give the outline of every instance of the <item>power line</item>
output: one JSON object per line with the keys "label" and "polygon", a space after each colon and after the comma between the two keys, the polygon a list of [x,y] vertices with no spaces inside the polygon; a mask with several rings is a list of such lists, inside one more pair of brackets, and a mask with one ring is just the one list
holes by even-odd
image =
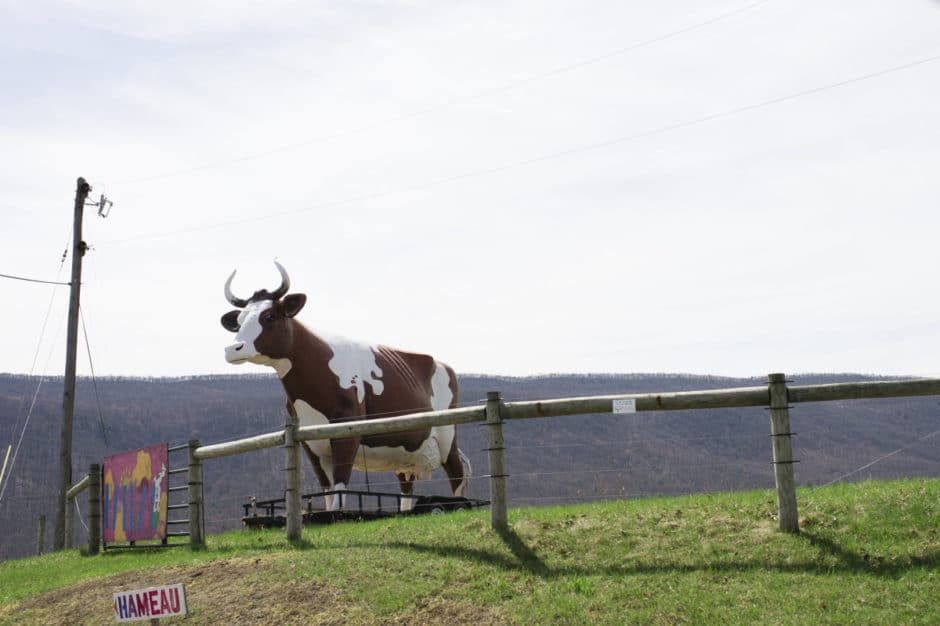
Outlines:
{"label": "power line", "polygon": [[83,518],[79,506],[79,498],[73,498],[74,503],[77,517],[87,533],[90,532],[88,527]]}
{"label": "power line", "polygon": [[109,447],[107,432],[107,428],[104,421],[99,394],[92,356],[89,343],[87,329],[82,308],[80,306],[79,310],[81,323],[83,332],[93,385],[97,407],[99,424],[101,428],[102,434],[106,449]]}
{"label": "power line", "polygon": [[40,379],[34,392],[28,412],[19,437],[16,444],[6,478],[4,483],[0,489],[0,501],[2,501],[7,488],[12,480],[13,469],[26,431],[38,398],[41,386],[45,381],[49,363],[56,347],[59,335],[61,331],[61,326],[50,348],[44,369],[44,374]]}
{"label": "power line", "polygon": [[651,129],[602,141],[548,153],[497,166],[475,170],[419,183],[406,187],[370,193],[313,205],[303,208],[178,230],[138,236],[121,240],[107,241],[102,245],[119,244],[168,237],[196,232],[201,232],[273,219],[380,198],[392,195],[423,190],[451,183],[485,176],[627,143],[760,109],[905,70],[940,60],[939,54],[914,61],[781,96],[752,103],[715,113],[661,126]]}
{"label": "power line", "polygon": [[[41,350],[52,308],[58,291],[57,286],[64,283],[50,281],[54,286],[41,326],[40,335],[29,372],[29,378],[33,375]],[[13,462],[9,466],[10,472],[5,483],[0,479],[0,500],[11,477],[17,454],[31,416],[41,386],[45,378],[40,378],[19,437],[13,457]],[[17,418],[11,437],[16,438],[16,430],[19,426],[25,401],[27,395],[23,395],[17,413]],[[62,255],[56,277],[57,281],[61,274],[68,252],[67,244]],[[52,343],[54,347],[58,337],[57,335]],[[45,367],[48,369],[48,358]],[[52,350],[49,355],[51,358]]]}
{"label": "power line", "polygon": [[12,275],[4,274],[0,273],[0,277],[10,279],[36,283],[56,285],[69,286],[71,285],[71,283],[43,280],[36,279]]}
{"label": "power line", "polygon": [[449,108],[462,103],[478,100],[494,95],[504,93],[528,84],[556,76],[605,61],[609,59],[707,27],[753,9],[772,0],[758,0],[701,22],[592,57],[521,78],[501,85],[463,96],[457,97],[426,107],[346,130],[276,147],[263,151],[203,164],[180,170],[136,178],[116,181],[111,185],[132,184],[180,176],[222,167],[228,165],[254,160],[280,153],[365,132],[380,127],[418,117]]}

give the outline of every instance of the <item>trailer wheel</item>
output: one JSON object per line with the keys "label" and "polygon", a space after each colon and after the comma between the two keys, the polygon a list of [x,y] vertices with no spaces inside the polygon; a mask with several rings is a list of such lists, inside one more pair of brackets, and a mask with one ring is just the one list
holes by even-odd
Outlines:
{"label": "trailer wheel", "polygon": [[444,507],[439,504],[436,504],[431,507],[430,513],[434,515],[439,515],[444,513],[445,511]]}

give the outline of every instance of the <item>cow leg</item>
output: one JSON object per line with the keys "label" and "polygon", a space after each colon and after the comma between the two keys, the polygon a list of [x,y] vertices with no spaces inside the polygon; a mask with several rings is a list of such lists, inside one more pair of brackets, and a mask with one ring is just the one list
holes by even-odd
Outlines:
{"label": "cow leg", "polygon": [[[353,463],[360,444],[360,437],[330,440],[333,462],[333,491],[345,491],[350,481],[353,468]],[[345,497],[341,496],[334,500],[329,510],[339,510],[345,507]]]}
{"label": "cow leg", "polygon": [[407,475],[403,473],[396,473],[400,484],[401,495],[403,496],[400,501],[400,511],[403,512],[409,511],[413,509],[415,504],[415,499],[411,497],[413,493],[415,475]]}
{"label": "cow leg", "polygon": [[[314,471],[322,490],[327,491],[331,490],[332,484],[328,475],[331,473],[331,468],[323,466],[319,457],[313,451],[307,442],[302,442],[302,447],[309,461],[313,467]],[[327,510],[332,510],[332,496],[325,496]]]}
{"label": "cow leg", "polygon": [[[471,473],[469,461],[457,447],[456,435],[452,441],[450,450],[446,460],[443,464],[444,469],[448,476],[452,491],[454,496],[461,497],[465,495]],[[466,461],[466,474],[465,472],[464,461]]]}
{"label": "cow leg", "polygon": [[305,453],[314,470],[316,476],[322,488],[327,489],[330,487],[330,483],[329,478],[323,468],[318,457],[317,457],[309,446],[307,442],[302,442],[302,446]]}

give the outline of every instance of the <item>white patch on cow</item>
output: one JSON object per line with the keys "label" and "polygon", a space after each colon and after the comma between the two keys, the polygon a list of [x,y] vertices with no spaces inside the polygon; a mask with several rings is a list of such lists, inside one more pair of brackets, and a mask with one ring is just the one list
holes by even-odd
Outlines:
{"label": "white patch on cow", "polygon": [[[329,423],[328,418],[321,412],[302,399],[298,399],[293,404],[294,409],[298,419],[299,426],[303,427],[325,425]],[[324,459],[329,459],[331,456],[329,440],[318,439],[320,440],[309,440],[307,443],[316,456],[321,459],[321,466]],[[332,480],[330,473],[326,475]]]}
{"label": "white patch on cow", "polygon": [[448,438],[453,439],[454,425],[432,427],[430,435],[416,451],[408,451],[402,446],[393,447],[385,446],[370,447],[361,445],[354,462],[354,468],[361,471],[390,471],[407,475],[413,475],[418,478],[428,478],[437,469],[441,466],[446,456],[441,456],[441,440]]}
{"label": "white patch on cow", "polygon": [[226,360],[231,363],[240,363],[250,361],[259,356],[254,344],[255,340],[261,335],[263,329],[260,323],[260,314],[271,307],[273,303],[270,299],[257,302],[252,302],[240,311],[238,318],[239,329],[235,338],[235,343],[226,348]]}
{"label": "white patch on cow", "polygon": [[446,368],[441,364],[435,361],[435,368],[431,378],[432,395],[431,399],[431,403],[433,410],[444,410],[450,408],[451,401],[453,400],[453,394],[450,387],[450,376]]}
{"label": "white patch on cow", "polygon": [[[331,490],[333,481],[333,469],[331,448],[328,440],[310,440],[306,442],[319,461],[321,468],[326,476],[329,484],[324,490]],[[299,426],[312,426],[329,424],[327,417],[304,400],[296,400],[293,404]],[[333,496],[325,496],[326,510],[335,510]]]}
{"label": "white patch on cow", "polygon": [[273,367],[280,378],[285,377],[292,367],[291,361],[285,358],[275,359],[259,353],[256,348],[255,342],[263,331],[260,321],[260,315],[274,304],[271,300],[263,300],[256,302],[251,302],[240,312],[238,317],[239,329],[236,335],[234,343],[226,347],[225,352],[226,359],[229,363],[238,364],[249,362]]}
{"label": "white patch on cow", "polygon": [[[455,425],[433,426],[429,436],[416,451],[408,451],[403,447],[378,446],[374,447],[360,445],[353,463],[353,469],[361,471],[388,471],[420,479],[430,477],[445,461],[450,450],[455,434]],[[300,426],[311,426],[328,424],[329,420],[324,414],[305,401],[298,399],[293,404]],[[318,460],[331,485],[333,481],[333,461],[332,450],[328,440],[308,440],[308,444]],[[343,507],[345,498],[326,496],[326,504],[327,510],[333,511]],[[415,498],[403,497],[401,501],[401,511],[411,510],[416,502]],[[330,490],[336,491],[345,490],[346,486],[342,483],[337,483]],[[456,495],[462,495],[466,482],[465,478]]]}
{"label": "white patch on cow", "polygon": [[333,356],[328,363],[330,370],[338,377],[340,386],[345,389],[356,388],[359,404],[365,400],[365,383],[370,384],[374,395],[379,396],[384,392],[384,384],[381,378],[383,374],[376,361],[376,348],[371,346],[336,337],[325,337],[321,336],[333,351]]}

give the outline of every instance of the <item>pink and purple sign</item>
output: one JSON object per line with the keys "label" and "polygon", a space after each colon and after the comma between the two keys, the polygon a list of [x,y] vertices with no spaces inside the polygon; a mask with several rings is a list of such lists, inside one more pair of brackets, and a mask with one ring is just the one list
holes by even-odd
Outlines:
{"label": "pink and purple sign", "polygon": [[107,543],[128,542],[144,540],[163,540],[166,536],[168,491],[167,482],[168,447],[166,443],[105,457],[103,468],[102,495],[102,521],[103,541]]}
{"label": "pink and purple sign", "polygon": [[187,615],[185,588],[183,583],[167,585],[139,590],[123,591],[113,593],[113,605],[115,617],[118,622],[134,621],[148,619],[158,623],[160,617]]}

